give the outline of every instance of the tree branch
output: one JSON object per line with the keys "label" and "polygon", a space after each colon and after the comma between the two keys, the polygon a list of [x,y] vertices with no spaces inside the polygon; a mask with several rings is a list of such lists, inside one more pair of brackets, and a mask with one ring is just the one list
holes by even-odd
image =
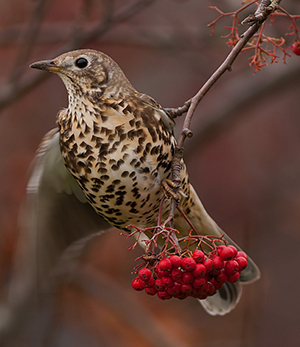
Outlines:
{"label": "tree branch", "polygon": [[[281,0],[261,0],[261,1],[255,13],[247,17],[252,19],[248,22],[252,24],[244,33],[224,61],[211,76],[198,92],[181,107],[174,110],[168,110],[170,115],[177,116],[187,111],[184,122],[181,134],[180,135],[172,162],[172,180],[179,186],[178,182],[180,182],[180,167],[178,164],[183,157],[183,145],[186,137],[193,137],[190,128],[191,121],[196,108],[203,98],[220,77],[227,71],[231,71],[232,65],[242,50],[268,17],[268,16],[276,10]],[[172,214],[178,204],[173,198],[171,212]],[[176,193],[179,188],[173,188]]]}

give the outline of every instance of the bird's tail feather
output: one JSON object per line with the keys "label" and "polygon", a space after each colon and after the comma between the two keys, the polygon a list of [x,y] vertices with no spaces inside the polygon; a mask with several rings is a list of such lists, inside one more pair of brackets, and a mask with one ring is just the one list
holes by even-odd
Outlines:
{"label": "bird's tail feather", "polygon": [[199,300],[204,309],[211,315],[224,315],[228,313],[235,308],[240,299],[242,292],[242,288],[239,282],[232,283],[226,282],[217,292],[217,293],[212,296],[207,297],[205,300]]}

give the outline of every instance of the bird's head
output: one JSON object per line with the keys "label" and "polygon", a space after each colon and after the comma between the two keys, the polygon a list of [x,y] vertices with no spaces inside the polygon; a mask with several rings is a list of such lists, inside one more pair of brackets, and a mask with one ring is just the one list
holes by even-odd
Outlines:
{"label": "bird's head", "polygon": [[32,68],[49,71],[56,73],[63,81],[67,89],[70,96],[74,97],[74,94],[85,95],[96,95],[103,96],[107,98],[118,98],[119,94],[133,93],[134,89],[116,62],[104,53],[95,50],[85,49],[65,53],[52,60],[45,60],[34,63],[29,66]]}

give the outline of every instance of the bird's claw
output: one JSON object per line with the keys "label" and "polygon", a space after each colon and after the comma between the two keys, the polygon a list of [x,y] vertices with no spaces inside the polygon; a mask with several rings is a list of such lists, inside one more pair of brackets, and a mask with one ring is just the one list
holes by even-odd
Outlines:
{"label": "bird's claw", "polygon": [[169,179],[163,179],[161,183],[162,187],[167,198],[172,198],[176,201],[178,202],[180,201],[180,197],[177,191],[180,187],[180,182],[179,184]]}

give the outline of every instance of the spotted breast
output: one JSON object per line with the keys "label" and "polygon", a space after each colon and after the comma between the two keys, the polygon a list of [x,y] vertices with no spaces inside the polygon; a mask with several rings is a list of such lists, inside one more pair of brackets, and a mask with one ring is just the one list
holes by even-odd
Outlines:
{"label": "spotted breast", "polygon": [[120,229],[124,229],[130,223],[143,227],[156,225],[159,206],[162,196],[161,183],[164,178],[169,178],[171,173],[170,169],[175,143],[170,120],[168,120],[165,112],[150,98],[135,91],[127,95],[119,92],[116,98],[105,98],[105,92],[94,95],[82,95],[72,98],[68,109],[60,112],[57,120],[60,130],[60,135],[61,150],[65,164],[79,183],[87,199],[97,212],[109,222]]}

